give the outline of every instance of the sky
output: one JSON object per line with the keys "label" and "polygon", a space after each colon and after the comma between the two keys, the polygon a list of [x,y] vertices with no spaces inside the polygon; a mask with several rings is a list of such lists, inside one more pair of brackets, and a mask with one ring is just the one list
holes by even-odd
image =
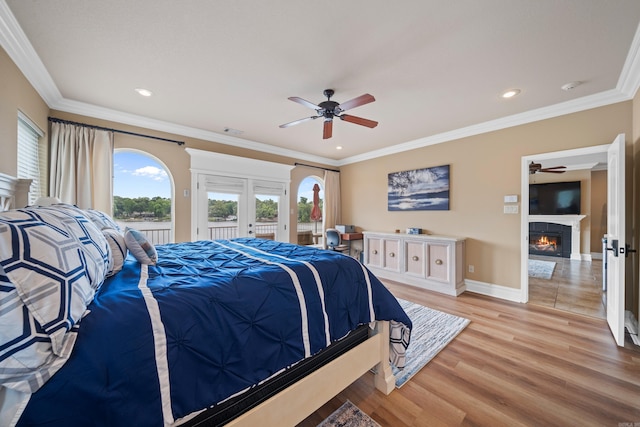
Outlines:
{"label": "sky", "polygon": [[162,165],[149,156],[134,152],[126,151],[119,151],[114,153],[114,196],[134,198],[143,197],[152,198],[158,196],[166,198],[171,198],[171,182],[165,170]]}
{"label": "sky", "polygon": [[[300,201],[300,198],[303,197],[307,198],[308,203],[313,201],[313,186],[317,181],[310,177],[306,177],[301,183],[298,189],[298,196],[297,200]],[[322,184],[320,188],[319,196],[321,200],[324,199],[324,192]]]}
{"label": "sky", "polygon": [[[114,195],[128,198],[147,197],[152,198],[158,196],[166,198],[171,198],[171,182],[163,166],[152,158],[146,155],[129,151],[117,151],[114,155]],[[298,202],[301,197],[306,197],[308,201],[313,201],[313,186],[317,181],[310,177],[306,177],[301,183],[298,189]],[[322,186],[319,195],[321,200],[324,198],[324,192]]]}

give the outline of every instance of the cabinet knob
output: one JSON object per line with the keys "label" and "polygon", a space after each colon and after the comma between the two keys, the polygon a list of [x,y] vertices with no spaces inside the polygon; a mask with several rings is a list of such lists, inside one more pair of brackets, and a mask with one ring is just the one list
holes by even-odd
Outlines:
{"label": "cabinet knob", "polygon": [[389,254],[390,257],[395,257],[395,253],[391,252]]}
{"label": "cabinet knob", "polygon": [[378,251],[374,249],[372,252],[374,255],[378,254]]}
{"label": "cabinet knob", "polygon": [[444,262],[440,259],[436,259],[435,262],[436,265],[442,265],[443,263]]}
{"label": "cabinet knob", "polygon": [[417,261],[419,260],[418,256],[415,256],[415,254],[412,258],[413,261]]}

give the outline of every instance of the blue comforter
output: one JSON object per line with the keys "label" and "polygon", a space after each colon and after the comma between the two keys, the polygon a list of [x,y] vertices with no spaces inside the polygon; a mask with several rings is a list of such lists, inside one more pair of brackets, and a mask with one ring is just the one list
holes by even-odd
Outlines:
{"label": "blue comforter", "polygon": [[391,320],[404,331],[400,352],[407,346],[411,322],[394,297],[364,266],[352,258],[335,252],[259,239],[237,239],[228,241],[202,241],[158,246],[158,265],[145,267],[129,256],[122,271],[106,281],[88,308],[89,312],[81,321],[76,344],[70,359],[30,400],[18,425],[87,426],[154,426],[169,425],[190,414],[221,402],[271,377],[342,338],[359,325],[375,320]]}

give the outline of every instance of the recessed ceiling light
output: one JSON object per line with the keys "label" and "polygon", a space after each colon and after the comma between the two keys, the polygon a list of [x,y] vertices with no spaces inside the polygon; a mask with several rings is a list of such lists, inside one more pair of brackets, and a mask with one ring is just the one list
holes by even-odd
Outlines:
{"label": "recessed ceiling light", "polygon": [[519,89],[510,89],[504,92],[503,92],[501,96],[504,98],[511,98],[517,95],[521,92]]}
{"label": "recessed ceiling light", "polygon": [[336,149],[339,150],[340,150],[344,148],[341,146],[336,146]]}
{"label": "recessed ceiling light", "polygon": [[135,91],[138,92],[141,96],[148,97],[152,96],[153,93],[149,90],[141,88],[136,88]]}

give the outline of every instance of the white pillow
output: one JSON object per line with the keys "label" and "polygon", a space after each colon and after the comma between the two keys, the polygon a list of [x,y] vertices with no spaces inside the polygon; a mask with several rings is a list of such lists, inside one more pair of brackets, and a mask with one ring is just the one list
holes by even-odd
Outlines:
{"label": "white pillow", "polygon": [[133,256],[142,264],[155,265],[157,261],[157,253],[153,244],[147,240],[146,236],[137,230],[125,227],[124,239],[127,247]]}
{"label": "white pillow", "polygon": [[121,270],[128,253],[128,251],[123,234],[118,230],[111,228],[104,228],[102,231],[111,249],[111,260],[107,275],[108,277],[116,274]]}

